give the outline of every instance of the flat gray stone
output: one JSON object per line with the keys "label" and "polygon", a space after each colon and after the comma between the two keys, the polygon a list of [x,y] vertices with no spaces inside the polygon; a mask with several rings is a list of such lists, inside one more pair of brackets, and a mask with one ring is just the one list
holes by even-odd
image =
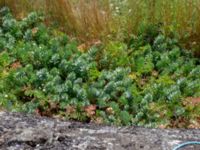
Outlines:
{"label": "flat gray stone", "polygon": [[[200,141],[200,130],[194,129],[190,130],[182,129],[155,129],[136,127],[116,127],[82,123],[74,122],[67,122],[56,119],[54,119],[19,113],[0,112],[0,149],[3,150],[172,150],[178,144],[188,141]],[[184,150],[200,150],[200,146],[196,145],[197,146],[191,146],[181,149]]]}

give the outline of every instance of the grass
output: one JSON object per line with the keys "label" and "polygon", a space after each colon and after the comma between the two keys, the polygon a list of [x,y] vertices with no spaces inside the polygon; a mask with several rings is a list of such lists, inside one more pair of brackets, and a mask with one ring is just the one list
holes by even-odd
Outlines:
{"label": "grass", "polygon": [[[105,7],[101,6],[98,0],[90,1],[89,0],[86,4],[84,0],[81,0],[76,2],[72,2],[68,0],[58,0],[56,1],[50,1],[48,2],[48,6],[47,8],[51,15],[50,18],[57,20],[58,20],[63,30],[72,35],[77,36],[82,40],[88,40],[101,38],[104,35],[109,33],[109,28],[110,15],[109,8],[105,6]],[[107,5],[106,2],[105,5]]]}
{"label": "grass", "polygon": [[78,37],[81,41],[88,42],[96,40],[100,40],[105,41],[108,39],[114,38],[119,40],[123,40],[133,34],[137,34],[142,25],[153,23],[159,23],[163,25],[163,30],[167,33],[174,32],[178,33],[182,42],[186,48],[198,50],[200,45],[200,39],[198,35],[200,34],[200,16],[198,15],[200,11],[200,0],[170,0],[166,1],[160,0],[94,0],[31,0],[5,0],[0,0],[0,5],[7,5],[15,12],[16,16],[23,18],[27,12],[34,10],[43,10],[48,16],[46,23],[55,23],[55,21],[59,22],[60,27],[64,31],[69,35]]}
{"label": "grass", "polygon": [[171,32],[176,31],[180,36],[186,46],[191,48],[192,47],[200,42],[199,36],[198,36],[200,32],[200,18],[198,14],[199,14],[200,10],[200,1],[198,0],[171,0],[167,1],[159,0],[152,0],[148,1],[142,0],[136,1],[138,0],[130,0],[130,9],[133,8],[133,10],[131,14],[130,13],[130,18],[129,25],[137,31],[137,28],[141,26],[141,24],[156,23],[162,23],[165,31],[167,32]]}

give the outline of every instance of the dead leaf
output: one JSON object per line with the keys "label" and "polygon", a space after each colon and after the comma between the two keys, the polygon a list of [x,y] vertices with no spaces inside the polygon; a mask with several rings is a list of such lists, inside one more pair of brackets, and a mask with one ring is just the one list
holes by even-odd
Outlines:
{"label": "dead leaf", "polygon": [[103,43],[99,40],[95,40],[91,41],[90,45],[94,45],[97,46],[102,44]]}
{"label": "dead leaf", "polygon": [[198,120],[198,118],[195,120],[191,120],[190,122],[190,126],[189,124],[188,128],[195,129],[199,129],[200,127],[200,117]]}
{"label": "dead leaf", "polygon": [[140,80],[139,84],[142,86],[144,86],[148,80],[144,78]]}
{"label": "dead leaf", "polygon": [[71,106],[67,106],[66,110],[67,114],[71,114],[75,112],[76,111],[75,107]]}
{"label": "dead leaf", "polygon": [[21,67],[21,63],[18,61],[14,62],[12,65],[11,63],[11,68],[14,69],[20,68]]}
{"label": "dead leaf", "polygon": [[35,114],[41,116],[42,116],[42,112],[37,108],[36,110],[35,108]]}
{"label": "dead leaf", "polygon": [[188,99],[187,97],[183,103],[185,106],[188,105],[196,106],[200,104],[200,98],[198,98],[188,97]]}
{"label": "dead leaf", "polygon": [[85,52],[87,48],[86,44],[84,43],[78,46],[78,50],[81,52]]}
{"label": "dead leaf", "polygon": [[158,126],[160,127],[158,128],[162,129],[166,129],[167,127],[167,125],[162,124]]}
{"label": "dead leaf", "polygon": [[93,120],[92,121],[97,124],[102,124],[103,122],[103,118],[102,117],[98,117]]}
{"label": "dead leaf", "polygon": [[107,113],[110,114],[114,114],[114,111],[112,107],[108,107],[106,110]]}
{"label": "dead leaf", "polygon": [[152,76],[157,77],[158,76],[158,72],[154,70],[152,72]]}
{"label": "dead leaf", "polygon": [[34,35],[38,32],[38,28],[36,27],[32,29],[32,34]]}
{"label": "dead leaf", "polygon": [[85,43],[83,43],[78,46],[78,50],[81,52],[85,52],[92,46],[98,46],[102,44],[103,43],[99,40],[95,39],[90,41],[89,41]]}
{"label": "dead leaf", "polygon": [[84,109],[88,117],[91,117],[95,115],[96,107],[96,105],[88,105],[90,106],[86,106]]}

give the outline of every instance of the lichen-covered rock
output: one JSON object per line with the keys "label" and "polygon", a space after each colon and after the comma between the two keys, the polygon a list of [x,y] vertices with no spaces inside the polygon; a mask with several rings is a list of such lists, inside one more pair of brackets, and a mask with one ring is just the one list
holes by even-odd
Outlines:
{"label": "lichen-covered rock", "polygon": [[[49,118],[17,113],[0,112],[0,149],[3,150],[69,150],[124,150],[170,150],[178,144],[187,141],[200,141],[200,130],[170,129],[172,130],[156,129],[152,129],[136,127],[119,127],[103,126],[92,124],[88,124],[73,122],[66,122],[59,120]],[[196,145],[184,148],[190,150],[200,150],[200,147]]]}

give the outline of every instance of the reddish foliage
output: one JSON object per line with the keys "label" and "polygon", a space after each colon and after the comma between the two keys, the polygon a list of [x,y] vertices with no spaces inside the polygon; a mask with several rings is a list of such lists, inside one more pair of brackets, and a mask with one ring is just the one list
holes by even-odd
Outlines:
{"label": "reddish foliage", "polygon": [[189,97],[184,101],[183,105],[184,104],[185,105],[189,105],[196,106],[200,104],[200,97],[197,98]]}
{"label": "reddish foliage", "polygon": [[91,117],[95,115],[96,107],[96,105],[88,105],[90,106],[86,106],[84,109],[88,117]]}
{"label": "reddish foliage", "polygon": [[13,69],[17,69],[21,67],[22,66],[20,62],[19,61],[15,61],[17,62],[12,63],[10,67]]}

